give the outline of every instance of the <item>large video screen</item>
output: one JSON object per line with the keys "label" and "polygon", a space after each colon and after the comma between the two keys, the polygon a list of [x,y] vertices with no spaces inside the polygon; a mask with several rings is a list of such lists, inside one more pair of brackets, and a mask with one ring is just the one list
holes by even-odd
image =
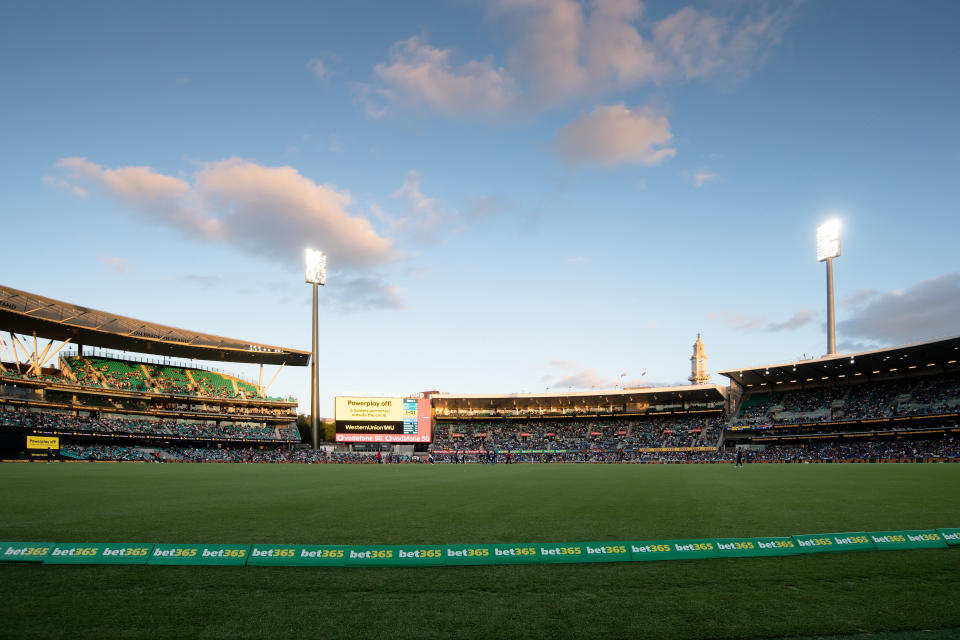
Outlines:
{"label": "large video screen", "polygon": [[341,397],[335,397],[335,429],[337,442],[407,443],[426,443],[431,441],[431,415],[429,398],[371,397]]}

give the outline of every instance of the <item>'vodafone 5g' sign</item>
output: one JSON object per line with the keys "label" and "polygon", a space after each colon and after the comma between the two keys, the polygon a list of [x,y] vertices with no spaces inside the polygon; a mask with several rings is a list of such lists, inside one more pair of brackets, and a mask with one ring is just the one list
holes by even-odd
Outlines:
{"label": "'vodafone 5g' sign", "polygon": [[429,398],[367,397],[342,396],[335,398],[335,429],[337,442],[404,443],[426,443],[431,441],[431,415]]}

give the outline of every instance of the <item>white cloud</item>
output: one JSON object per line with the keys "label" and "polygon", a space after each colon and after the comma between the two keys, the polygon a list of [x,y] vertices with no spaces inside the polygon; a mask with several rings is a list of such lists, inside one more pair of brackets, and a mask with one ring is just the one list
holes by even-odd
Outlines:
{"label": "white cloud", "polygon": [[837,331],[848,340],[863,340],[881,344],[899,344],[927,339],[952,336],[960,333],[960,273],[950,273],[935,278],[922,281],[902,291],[897,290],[869,297],[870,302],[858,308],[845,320],[837,324]]}
{"label": "white cloud", "polygon": [[721,74],[741,76],[764,62],[770,48],[779,41],[794,13],[795,5],[783,4],[774,12],[759,11],[736,22],[731,19],[710,15],[687,6],[653,26],[654,45],[663,66],[660,72],[670,76],[689,79]]}
{"label": "white cloud", "polygon": [[494,68],[490,60],[470,61],[458,66],[450,64],[451,50],[436,48],[424,43],[416,36],[396,44],[391,52],[389,62],[376,64],[374,71],[386,88],[368,88],[362,97],[369,113],[383,115],[383,107],[376,107],[375,98],[416,108],[426,107],[447,115],[460,115],[474,113],[502,113],[509,109],[514,100],[512,80],[503,69]]}
{"label": "white cloud", "polygon": [[700,188],[705,184],[717,178],[718,174],[705,169],[703,169],[693,174],[692,181],[695,187]]}
{"label": "white cloud", "polygon": [[655,23],[643,22],[644,7],[639,0],[595,0],[588,11],[576,0],[497,0],[489,5],[492,18],[513,37],[502,67],[489,58],[453,64],[454,51],[437,48],[415,37],[396,43],[387,61],[374,66],[379,84],[357,86],[369,113],[384,115],[387,103],[426,109],[450,116],[493,115],[550,108],[567,100],[664,81],[724,76],[741,76],[764,61],[770,48],[779,41],[793,14],[793,5],[781,5],[772,13],[756,7],[746,17],[712,15],[687,7]]}
{"label": "white cloud", "polygon": [[299,265],[305,245],[321,247],[328,253],[332,269],[366,268],[395,259],[395,250],[391,240],[378,234],[367,219],[349,212],[351,194],[329,185],[317,184],[291,167],[268,167],[234,158],[206,164],[188,180],[161,174],[148,167],[124,167],[108,169],[82,158],[65,158],[56,163],[76,180],[85,181],[121,201],[140,214],[176,227],[191,237],[233,245],[249,253]]}
{"label": "white cloud", "polygon": [[321,79],[327,77],[329,73],[328,65],[320,58],[313,58],[307,62],[307,67],[314,76]]}
{"label": "white cloud", "polygon": [[78,197],[85,198],[89,196],[89,192],[85,189],[79,186],[71,184],[61,178],[54,177],[46,174],[43,178],[44,183],[52,187],[65,190]]}
{"label": "white cloud", "polygon": [[126,259],[119,257],[111,257],[103,256],[98,259],[98,261],[117,273],[124,273],[129,269],[129,264]]}
{"label": "white cloud", "polygon": [[396,203],[397,207],[385,207],[375,203],[370,205],[370,210],[374,217],[385,225],[391,232],[404,235],[414,239],[418,242],[439,242],[436,231],[442,227],[451,232],[461,232],[471,224],[491,216],[505,207],[504,203],[496,196],[472,196],[468,198],[469,207],[465,212],[448,206],[435,197],[426,195],[422,186],[423,178],[419,172],[412,170],[407,173],[401,187],[391,194],[391,200]]}
{"label": "white cloud", "polygon": [[653,165],[675,156],[676,148],[667,145],[672,144],[673,138],[667,118],[657,114],[648,108],[636,108],[631,110],[622,104],[597,107],[594,111],[565,126],[557,132],[553,145],[558,154],[568,162],[575,164],[617,165],[627,163]]}
{"label": "white cloud", "polygon": [[421,175],[416,171],[409,171],[401,188],[394,192],[391,197],[404,202],[405,214],[391,221],[391,227],[395,230],[419,233],[427,232],[432,230],[449,220],[451,215],[436,198],[429,197],[423,194],[421,187]]}

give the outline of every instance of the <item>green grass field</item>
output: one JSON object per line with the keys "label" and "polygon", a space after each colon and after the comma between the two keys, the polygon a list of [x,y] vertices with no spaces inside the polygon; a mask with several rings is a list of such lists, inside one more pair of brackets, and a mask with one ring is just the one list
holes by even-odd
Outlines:
{"label": "green grass field", "polygon": [[[299,544],[551,542],[788,535],[803,533],[960,527],[960,465],[754,465],[738,470],[728,465],[299,466],[271,465],[0,464],[0,539],[75,542],[287,543]],[[701,638],[790,637],[929,630],[922,638],[960,637],[960,549],[637,563],[473,567],[334,569],[281,568],[48,566],[0,565],[0,595],[5,606],[0,637],[232,638],[237,637],[570,637]]]}

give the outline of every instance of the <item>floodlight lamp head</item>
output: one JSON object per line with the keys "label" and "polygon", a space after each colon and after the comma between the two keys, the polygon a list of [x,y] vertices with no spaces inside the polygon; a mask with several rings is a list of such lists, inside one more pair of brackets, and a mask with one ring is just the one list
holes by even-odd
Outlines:
{"label": "floodlight lamp head", "polygon": [[821,262],[837,257],[841,256],[841,249],[840,234],[841,224],[838,219],[832,219],[818,227],[816,232],[817,260]]}
{"label": "floodlight lamp head", "polygon": [[307,283],[322,285],[326,285],[326,257],[323,252],[311,249],[306,249],[305,258],[306,256],[305,279]]}

